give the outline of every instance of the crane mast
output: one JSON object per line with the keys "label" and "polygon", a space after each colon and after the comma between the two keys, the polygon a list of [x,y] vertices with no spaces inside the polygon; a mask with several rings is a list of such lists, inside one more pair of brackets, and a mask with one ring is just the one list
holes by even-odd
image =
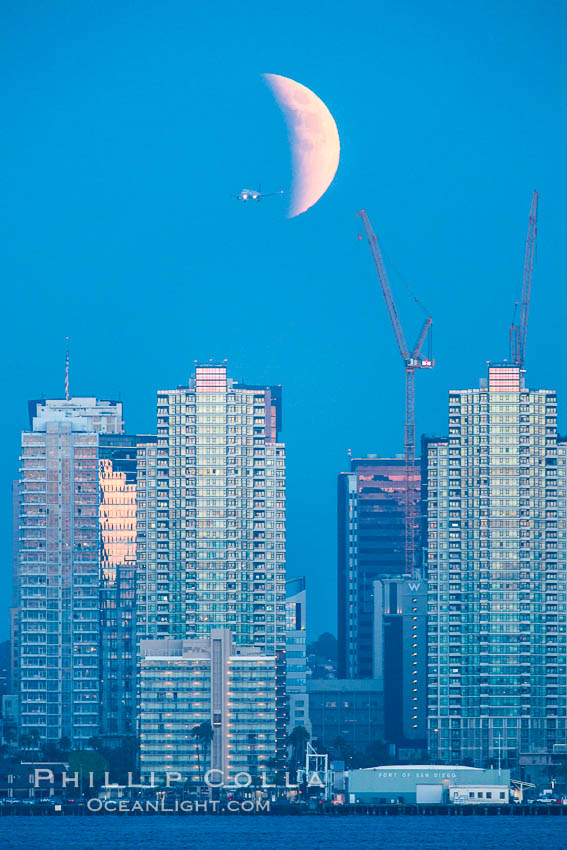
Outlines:
{"label": "crane mast", "polygon": [[360,210],[359,214],[362,220],[396,340],[405,370],[405,413],[404,436],[405,496],[405,559],[406,573],[413,577],[415,571],[416,523],[416,504],[411,492],[411,481],[415,463],[415,373],[417,369],[433,368],[434,360],[422,357],[421,351],[432,325],[432,318],[428,316],[424,322],[412,351],[409,351],[399,317],[376,236],[373,231],[366,210]]}
{"label": "crane mast", "polygon": [[531,288],[537,230],[537,215],[539,195],[534,190],[530,211],[525,254],[519,326],[514,321],[510,327],[510,360],[524,369],[531,290]]}

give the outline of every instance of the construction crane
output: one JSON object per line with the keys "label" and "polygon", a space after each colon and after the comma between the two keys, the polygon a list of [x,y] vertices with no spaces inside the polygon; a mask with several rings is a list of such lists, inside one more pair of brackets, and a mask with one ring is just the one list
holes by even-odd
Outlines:
{"label": "construction crane", "polygon": [[526,244],[524,268],[522,291],[522,299],[520,305],[520,316],[519,325],[512,323],[509,330],[510,348],[510,360],[524,369],[526,343],[534,259],[537,229],[538,192],[534,190],[530,211]]}
{"label": "construction crane", "polygon": [[434,365],[434,360],[422,356],[421,351],[432,325],[432,320],[429,315],[425,320],[412,351],[409,351],[399,317],[376,236],[373,231],[366,210],[360,210],[359,214],[362,220],[380,283],[389,316],[405,370],[405,415],[404,438],[405,476],[405,557],[406,573],[413,577],[415,572],[416,527],[416,507],[415,500],[412,496],[410,484],[415,464],[415,372],[419,369],[431,369]]}

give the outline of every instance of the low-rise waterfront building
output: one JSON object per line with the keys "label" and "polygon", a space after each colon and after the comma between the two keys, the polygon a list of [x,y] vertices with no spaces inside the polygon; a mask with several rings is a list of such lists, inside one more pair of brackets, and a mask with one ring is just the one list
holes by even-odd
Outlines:
{"label": "low-rise waterfront building", "polygon": [[0,762],[0,799],[16,802],[21,801],[29,802],[66,796],[75,789],[70,782],[66,790],[64,779],[69,776],[69,764],[62,762],[20,762],[5,760]]}
{"label": "low-rise waterfront building", "polygon": [[234,644],[230,630],[213,628],[209,636],[195,639],[157,639],[140,641],[140,716],[139,720],[141,773],[145,782],[154,771],[156,782],[164,781],[166,771],[177,771],[191,783],[202,783],[209,768],[217,771],[210,776],[213,783],[229,785],[239,772],[249,773],[254,783],[263,772],[270,773],[276,745],[276,657],[262,653],[255,647]]}
{"label": "low-rise waterfront building", "polygon": [[350,803],[389,804],[442,803],[465,803],[504,804],[509,802],[510,770],[484,769],[465,766],[437,765],[384,765],[375,767],[348,771],[348,799]]}

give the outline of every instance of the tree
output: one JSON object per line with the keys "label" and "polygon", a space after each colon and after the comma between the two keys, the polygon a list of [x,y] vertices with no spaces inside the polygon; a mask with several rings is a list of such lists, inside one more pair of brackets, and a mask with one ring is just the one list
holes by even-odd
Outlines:
{"label": "tree", "polygon": [[62,754],[68,754],[71,749],[71,742],[68,736],[62,736],[59,743],[59,748]]}
{"label": "tree", "polygon": [[29,730],[29,736],[31,743],[30,749],[38,749],[40,741],[40,734],[38,730],[34,728],[34,729]]}
{"label": "tree", "polygon": [[336,661],[338,653],[337,650],[337,640],[330,632],[324,632],[319,637],[317,641],[313,644],[316,654],[329,659]]}
{"label": "tree", "polygon": [[340,735],[334,740],[333,745],[335,751],[340,759],[345,762],[345,767],[349,767],[354,757],[354,752],[352,747],[343,736]]}
{"label": "tree", "polygon": [[137,768],[137,762],[138,742],[135,736],[127,736],[122,739],[120,746],[114,747],[103,748],[101,752],[102,756],[109,762],[109,770],[114,781],[125,784],[128,778],[128,773],[136,774]]}
{"label": "tree", "polygon": [[200,750],[199,746],[200,738],[200,724],[191,729],[190,734],[193,737],[196,749],[197,761],[197,769],[198,773],[199,781],[202,781],[202,777],[200,757]]}
{"label": "tree", "polygon": [[292,767],[295,768],[300,764],[304,763],[305,759],[305,755],[306,745],[311,736],[304,726],[298,724],[292,731],[288,737],[288,743],[291,747],[291,759],[290,759]]}
{"label": "tree", "polygon": [[98,736],[92,736],[88,741],[88,747],[93,750],[99,752],[103,751],[103,744],[102,739]]}
{"label": "tree", "polygon": [[18,736],[17,735],[17,730],[15,726],[5,726],[3,733],[4,739],[6,743],[10,746],[16,744]]}
{"label": "tree", "polygon": [[44,761],[52,762],[53,761],[60,761],[62,758],[62,754],[58,744],[53,743],[49,742],[44,742],[42,746],[42,757]]}
{"label": "tree", "polygon": [[202,747],[203,763],[203,773],[205,770],[205,766],[210,761],[209,756],[210,749],[214,735],[214,731],[210,722],[211,721],[206,721],[200,724],[201,731],[200,735],[200,739]]}
{"label": "tree", "polygon": [[22,733],[20,736],[19,743],[21,749],[25,752],[27,752],[32,749],[32,738],[30,734],[26,733]]}
{"label": "tree", "polygon": [[104,775],[108,768],[108,763],[104,757],[99,753],[93,750],[75,750],[69,754],[69,773],[78,773],[82,784],[81,792],[90,787],[89,782],[90,776],[88,774],[93,773],[93,783],[94,787],[100,786],[104,779]]}
{"label": "tree", "polygon": [[390,752],[390,746],[385,742],[381,740],[376,740],[369,745],[364,752],[355,754],[348,767],[357,768],[374,767],[379,765],[388,764],[395,760]]}
{"label": "tree", "polygon": [[[214,736],[214,731],[210,721],[204,721],[193,728],[190,733],[195,740],[197,748],[197,754],[198,770],[201,784],[204,780],[205,765],[207,762],[207,757],[210,746]],[[201,752],[203,759],[202,770],[199,752],[199,743],[201,746]]]}
{"label": "tree", "polygon": [[315,751],[319,754],[330,754],[329,747],[320,739],[313,739],[313,747]]}

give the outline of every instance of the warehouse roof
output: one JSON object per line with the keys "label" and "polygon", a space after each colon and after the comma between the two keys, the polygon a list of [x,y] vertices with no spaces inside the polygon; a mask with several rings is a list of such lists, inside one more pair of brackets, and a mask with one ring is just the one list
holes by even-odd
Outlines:
{"label": "warehouse roof", "polygon": [[426,764],[410,765],[398,764],[394,765],[390,764],[372,767],[360,768],[360,770],[366,770],[370,771],[377,770],[401,770],[405,771],[412,770],[464,770],[471,771],[476,770],[480,772],[484,772],[484,769],[463,765],[438,765]]}

